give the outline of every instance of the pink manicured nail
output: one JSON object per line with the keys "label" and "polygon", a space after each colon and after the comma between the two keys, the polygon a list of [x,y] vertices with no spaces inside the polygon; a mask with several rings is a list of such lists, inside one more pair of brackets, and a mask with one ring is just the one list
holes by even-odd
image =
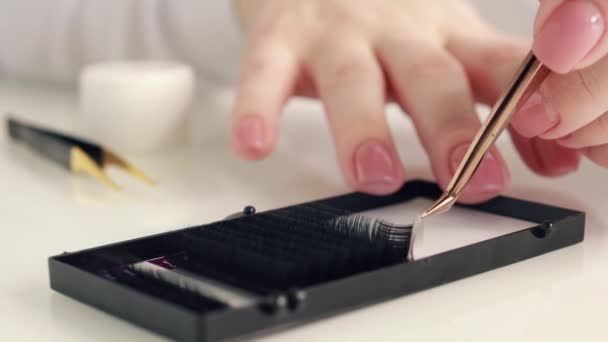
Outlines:
{"label": "pink manicured nail", "polygon": [[265,135],[264,122],[259,116],[251,115],[240,120],[237,124],[235,133],[237,148],[241,151],[249,156],[253,156],[262,152],[264,147]]}
{"label": "pink manicured nail", "polygon": [[[473,193],[477,193],[481,194],[486,193],[497,193],[503,191],[505,187],[505,180],[503,170],[498,159],[491,153],[487,153],[476,172],[471,179],[464,192]],[[463,144],[453,149],[450,158],[451,175],[453,175],[458,168],[468,149],[469,144]]]}
{"label": "pink manicured nail", "polygon": [[360,145],[356,151],[354,156],[357,182],[362,186],[364,190],[372,193],[381,194],[396,190],[399,185],[399,163],[394,159],[395,153],[391,153],[386,145],[378,141],[371,140]]}
{"label": "pink manicured nail", "polygon": [[578,146],[575,139],[572,138],[574,137],[573,133],[571,133],[560,138],[556,141],[560,146],[572,148],[579,148],[582,146]]}
{"label": "pink manicured nail", "polygon": [[567,148],[561,146],[550,140],[545,140],[539,139],[534,145],[538,157],[547,175],[554,176],[559,176],[571,173],[577,170],[579,166],[578,158],[572,155],[573,151]]}
{"label": "pink manicured nail", "polygon": [[587,56],[603,36],[605,27],[603,16],[600,9],[590,0],[567,0],[552,13],[535,38],[533,50],[537,57],[553,70],[561,73],[565,73],[571,70]]}
{"label": "pink manicured nail", "polygon": [[553,109],[548,101],[545,100],[540,90],[531,95],[528,99],[522,106],[519,111],[514,114],[511,123],[517,132],[521,135],[528,138],[535,137],[544,133],[556,126],[559,122],[559,116]]}

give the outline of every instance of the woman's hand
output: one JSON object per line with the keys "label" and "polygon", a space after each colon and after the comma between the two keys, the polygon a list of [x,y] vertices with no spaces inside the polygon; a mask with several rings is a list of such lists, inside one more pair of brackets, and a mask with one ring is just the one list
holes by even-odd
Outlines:
{"label": "woman's hand", "polygon": [[[538,170],[542,173],[566,172],[576,168],[574,153],[581,153],[596,163],[604,167],[608,167],[608,91],[608,37],[606,36],[608,8],[608,0],[542,0],[536,22],[534,50],[537,57],[555,72],[546,80],[537,93],[521,111],[513,117],[513,126],[519,137],[516,139],[520,148],[524,150],[535,144],[552,145],[556,151],[568,149],[564,154],[572,161],[563,162],[563,170]],[[562,158],[557,152],[547,157],[540,155],[540,158]]]}
{"label": "woman's hand", "polygon": [[[377,194],[389,193],[398,189],[405,180],[405,171],[398,157],[384,114],[384,106],[388,98],[396,100],[412,118],[421,141],[430,158],[436,179],[445,188],[480,126],[474,107],[476,101],[492,105],[510,80],[529,49],[525,44],[497,32],[483,22],[464,0],[435,0],[431,1],[407,0],[234,0],[248,41],[233,117],[232,144],[240,155],[249,159],[261,159],[271,152],[277,141],[278,122],[282,108],[290,97],[296,95],[318,97],[324,104],[336,148],[338,161],[347,183],[357,190]],[[502,191],[509,182],[509,173],[499,152],[495,150],[488,154],[461,198],[462,202],[478,202],[493,197]],[[554,143],[533,145],[528,139],[519,138],[518,145],[525,158],[549,158],[543,164],[546,169],[565,169],[578,162],[578,153],[569,156],[544,156],[546,151],[562,152],[563,148]]]}

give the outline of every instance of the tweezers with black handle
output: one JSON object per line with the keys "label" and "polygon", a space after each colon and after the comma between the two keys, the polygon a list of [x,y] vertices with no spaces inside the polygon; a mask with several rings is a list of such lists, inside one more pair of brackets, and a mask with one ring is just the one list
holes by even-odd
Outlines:
{"label": "tweezers with black handle", "polygon": [[149,185],[154,185],[155,181],[148,177],[143,172],[127,161],[116,154],[94,143],[81,139],[31,125],[9,117],[6,122],[9,135],[12,139],[23,143],[55,163],[74,173],[84,172],[96,178],[111,188],[117,190],[122,189],[104,173],[104,168],[110,164],[124,170]]}

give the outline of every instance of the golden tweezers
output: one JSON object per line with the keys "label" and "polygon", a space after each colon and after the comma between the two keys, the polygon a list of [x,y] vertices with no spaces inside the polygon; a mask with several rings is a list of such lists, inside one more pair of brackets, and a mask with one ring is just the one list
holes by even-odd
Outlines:
{"label": "golden tweezers", "polygon": [[413,225],[408,258],[413,261],[413,249],[415,240],[423,228],[423,219],[427,217],[440,214],[449,210],[455,203],[476,171],[484,157],[491,148],[501,133],[508,125],[512,116],[546,78],[551,71],[546,67],[530,52],[522,64],[511,84],[497,102],[472,143],[445,191],[434,204],[421,214]]}

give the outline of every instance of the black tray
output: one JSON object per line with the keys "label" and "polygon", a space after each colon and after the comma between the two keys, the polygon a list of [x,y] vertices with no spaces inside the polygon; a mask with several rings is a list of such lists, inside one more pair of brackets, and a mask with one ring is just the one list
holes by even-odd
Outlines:
{"label": "black tray", "polygon": [[[251,306],[236,308],[211,306],[191,308],[187,298],[165,297],[137,290],[107,276],[105,272],[111,268],[176,252],[170,240],[181,233],[198,227],[184,229],[72,253],[66,253],[49,259],[50,284],[52,289],[167,337],[185,341],[211,341],[241,337],[320,319],[326,316],[406,295],[501,267],[581,242],[584,237],[585,213],[506,197],[499,197],[486,203],[467,207],[476,210],[538,223],[533,227],[411,262],[387,266],[304,288],[296,289],[264,296]],[[350,212],[360,212],[406,201],[419,197],[435,199],[442,193],[435,184],[423,181],[410,181],[396,194],[383,197],[355,193],[314,202]],[[290,210],[293,206],[272,211]]]}

